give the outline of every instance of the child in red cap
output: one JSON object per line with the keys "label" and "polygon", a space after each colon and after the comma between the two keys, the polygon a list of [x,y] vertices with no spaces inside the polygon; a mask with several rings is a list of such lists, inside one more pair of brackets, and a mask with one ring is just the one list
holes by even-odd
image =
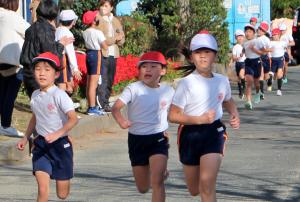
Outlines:
{"label": "child in red cap", "polygon": [[258,21],[256,17],[251,17],[249,23],[253,26],[255,27],[257,23],[257,21]]}
{"label": "child in red cap", "polygon": [[[122,129],[129,129],[128,143],[129,149],[129,156],[133,170],[133,173],[138,191],[145,194],[151,186],[153,191],[152,194],[152,201],[165,201],[165,195],[164,180],[168,174],[167,170],[168,150],[169,146],[168,139],[166,135],[166,130],[168,129],[167,112],[171,102],[174,92],[173,88],[167,85],[159,83],[161,78],[166,72],[166,61],[164,56],[159,52],[148,52],[142,55],[138,64],[139,74],[139,81],[133,83],[127,86],[119,98],[112,107],[112,113],[115,119]],[[128,107],[128,119],[121,114],[121,110],[126,104]]]}
{"label": "child in red cap", "polygon": [[87,11],[83,16],[83,23],[90,27],[84,31],[83,34],[86,49],[87,59],[86,63],[87,65],[87,85],[86,94],[89,108],[88,106],[87,115],[94,115],[99,116],[104,114],[104,111],[96,107],[96,91],[101,71],[102,56],[101,49],[107,49],[108,47],[105,36],[104,36],[103,32],[96,28],[100,22],[96,18],[98,11]]}
{"label": "child in red cap", "polygon": [[189,191],[191,195],[196,196],[200,194],[202,201],[216,201],[216,179],[222,160],[226,136],[225,127],[221,121],[223,113],[222,105],[230,113],[230,125],[234,128],[239,128],[239,115],[236,107],[231,95],[231,90],[228,78],[220,74],[212,73],[213,64],[216,59],[218,50],[217,42],[213,36],[206,32],[200,32],[193,37],[190,44],[190,50],[191,54],[187,56],[193,64],[185,67],[189,74],[179,81],[173,98],[168,117],[170,121],[181,125],[178,135],[178,143],[180,160],[183,166],[186,183]]}
{"label": "child in red cap", "polygon": [[68,137],[68,133],[77,123],[77,118],[72,101],[65,91],[61,90],[54,84],[55,80],[59,76],[61,69],[60,60],[57,56],[49,52],[46,52],[39,55],[33,59],[34,75],[36,80],[40,87],[40,89],[34,91],[31,98],[31,102],[32,116],[26,131],[25,136],[17,143],[17,148],[23,151],[33,131],[37,134],[34,138],[33,142],[34,146],[32,151],[33,157],[32,156],[33,173],[36,179],[38,186],[38,192],[37,201],[48,201],[50,178],[56,180],[56,184],[57,196],[61,199],[65,199],[69,195],[70,187],[70,180],[73,176],[73,152],[72,145]]}

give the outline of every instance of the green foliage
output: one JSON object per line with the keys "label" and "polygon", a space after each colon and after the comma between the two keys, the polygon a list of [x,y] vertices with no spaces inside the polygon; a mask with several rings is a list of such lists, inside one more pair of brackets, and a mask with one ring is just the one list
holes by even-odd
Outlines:
{"label": "green foliage", "polygon": [[[226,18],[227,12],[223,5],[223,0],[171,0],[166,1],[164,0],[144,0],[139,4],[138,11],[144,14],[149,19],[151,24],[156,27],[158,37],[157,42],[153,48],[154,49],[159,50],[165,53],[169,52],[171,50],[176,50],[180,43],[182,42],[188,46],[191,37],[200,30],[205,29],[215,36],[218,42],[220,50],[218,54],[219,58],[219,62],[224,63],[228,61],[229,43],[229,34],[225,20]],[[188,9],[182,13],[182,8],[179,4],[185,1]]]}
{"label": "green foliage", "polygon": [[279,18],[293,18],[294,16],[294,9],[295,9],[300,6],[300,1],[298,0],[273,0],[271,1],[272,13],[272,19]]}
{"label": "green foliage", "polygon": [[121,55],[125,55],[124,56],[129,54],[138,56],[142,54],[142,53],[150,50],[156,38],[156,33],[155,29],[151,26],[147,18],[137,13],[134,13],[131,17],[125,16],[126,17],[121,17],[120,20],[124,28],[125,38],[125,42],[121,48],[120,49]]}

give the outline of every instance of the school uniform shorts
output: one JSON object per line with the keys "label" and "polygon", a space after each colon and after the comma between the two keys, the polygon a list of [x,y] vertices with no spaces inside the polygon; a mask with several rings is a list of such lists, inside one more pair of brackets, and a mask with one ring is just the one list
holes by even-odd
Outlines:
{"label": "school uniform shorts", "polygon": [[142,166],[149,165],[149,159],[152,155],[161,154],[167,156],[168,156],[169,143],[168,138],[163,131],[159,133],[148,135],[138,135],[129,133],[128,138],[129,157],[131,162],[131,166]]}
{"label": "school uniform shorts", "polygon": [[268,55],[262,55],[261,58],[263,69],[263,70],[265,74],[270,72],[271,70],[271,68],[270,59]]}
{"label": "school uniform shorts", "polygon": [[56,79],[56,83],[64,83],[71,82],[72,77],[72,73],[71,68],[69,64],[68,59],[66,55],[63,55],[63,68],[60,72],[60,74],[58,78]]}
{"label": "school uniform shorts", "polygon": [[200,158],[204,155],[211,153],[217,153],[224,154],[225,140],[227,139],[225,126],[224,126],[219,119],[211,124],[191,125],[184,125],[178,133],[178,139],[179,155],[181,163],[185,165],[199,165],[200,161]]}
{"label": "school uniform shorts", "polygon": [[245,62],[236,62],[235,65],[236,73],[238,77],[239,75],[241,70],[245,68]]}
{"label": "school uniform shorts", "polygon": [[261,74],[261,63],[260,58],[256,58],[252,59],[247,58],[245,61],[245,73],[246,75],[250,75],[254,77],[255,78],[259,78]]}
{"label": "school uniform shorts", "polygon": [[33,175],[37,171],[42,171],[48,173],[51,179],[60,180],[70,180],[73,176],[73,152],[72,145],[67,136],[60,138],[51,144],[47,143],[43,136],[38,135],[34,140],[32,145],[34,145],[32,153],[33,155],[32,159],[33,171]]}
{"label": "school uniform shorts", "polygon": [[271,61],[272,61],[271,64],[271,70],[273,73],[277,73],[278,69],[282,68],[280,69],[282,69],[284,65],[284,57],[275,57],[275,58],[273,57]]}
{"label": "school uniform shorts", "polygon": [[100,75],[101,71],[101,51],[99,50],[87,50],[86,54],[87,56],[86,63],[87,67],[87,71],[88,75]]}

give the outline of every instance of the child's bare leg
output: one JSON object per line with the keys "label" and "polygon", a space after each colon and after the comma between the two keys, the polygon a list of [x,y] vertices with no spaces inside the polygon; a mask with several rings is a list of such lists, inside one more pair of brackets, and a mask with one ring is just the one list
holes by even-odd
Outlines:
{"label": "child's bare leg", "polygon": [[137,188],[140,193],[144,193],[148,192],[148,191],[150,187],[150,172],[148,164],[147,166],[136,166],[132,167],[136,185]]}
{"label": "child's bare leg", "polygon": [[221,154],[215,153],[211,153],[205,155],[200,158],[200,181],[199,179],[200,191],[201,201],[204,202],[215,202],[216,200],[216,184],[217,174],[218,174],[222,159]]}
{"label": "child's bare leg", "polygon": [[185,165],[184,164],[183,169],[185,175],[185,179],[187,186],[187,187],[189,191],[192,196],[196,196],[199,195],[200,190],[199,189],[199,166],[193,166]]}
{"label": "child's bare leg", "polygon": [[249,75],[247,75],[245,76],[246,82],[246,95],[247,101],[251,101],[252,95],[252,91],[253,77]]}
{"label": "child's bare leg", "polygon": [[88,102],[90,103],[88,103],[90,107],[94,107],[96,104],[96,91],[98,83],[99,77],[99,75],[90,75],[89,78],[89,89],[87,93],[88,93]]}
{"label": "child's bare leg", "polygon": [[165,200],[165,190],[164,181],[167,168],[167,156],[162,154],[155,154],[157,155],[152,155],[149,160],[150,160],[150,173],[152,192],[152,201],[155,202],[164,202]]}
{"label": "child's bare leg", "polygon": [[41,171],[36,171],[35,173],[35,177],[38,184],[38,193],[37,202],[47,202],[48,200],[49,193],[49,189],[50,177],[48,173]]}
{"label": "child's bare leg", "polygon": [[57,180],[56,183],[56,189],[57,197],[63,200],[67,198],[69,194],[70,190],[70,180]]}

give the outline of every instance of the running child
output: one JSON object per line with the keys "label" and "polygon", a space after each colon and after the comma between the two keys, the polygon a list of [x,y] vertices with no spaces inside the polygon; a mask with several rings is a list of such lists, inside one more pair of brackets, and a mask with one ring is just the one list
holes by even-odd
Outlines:
{"label": "running child", "polygon": [[[273,74],[276,79],[277,77],[277,83],[278,87],[277,94],[278,96],[282,96],[282,92],[281,91],[283,74],[284,62],[284,55],[288,44],[284,41],[280,41],[280,35],[281,33],[279,29],[277,28],[276,28],[272,30],[272,36],[271,47],[273,50],[271,53],[271,66],[272,76]],[[268,91],[272,91],[272,82],[269,82],[268,85]]]}
{"label": "running child", "polygon": [[261,66],[260,55],[253,51],[253,46],[254,48],[257,44],[257,40],[255,37],[255,27],[249,24],[248,24],[244,27],[245,35],[245,36],[247,40],[243,45],[245,53],[246,58],[245,63],[245,69],[246,91],[246,99],[245,108],[251,110],[253,109],[252,100],[252,85],[254,84],[256,92],[255,96],[254,97],[254,102],[257,103],[260,101],[260,95],[259,91],[260,87],[259,83],[259,79],[261,75]]}
{"label": "running child", "polygon": [[[142,55],[138,64],[139,74],[140,81],[135,82],[126,87],[122,94],[112,108],[112,113],[115,119],[122,129],[129,129],[128,143],[129,151],[129,156],[137,188],[140,193],[146,193],[151,185],[152,191],[152,202],[161,202],[165,201],[165,194],[164,179],[168,176],[167,165],[169,144],[166,134],[168,127],[167,114],[174,92],[173,88],[167,85],[159,83],[161,78],[166,72],[166,61],[164,56],[159,52],[148,52]],[[120,111],[126,104],[128,107],[128,119],[123,116]]]}
{"label": "running child", "polygon": [[171,122],[183,125],[178,135],[178,143],[180,160],[183,165],[183,169],[188,190],[192,196],[196,196],[200,194],[201,201],[216,201],[216,182],[217,176],[221,163],[224,150],[224,145],[226,137],[225,132],[225,127],[221,121],[223,113],[222,105],[230,113],[230,125],[235,129],[239,128],[239,114],[232,98],[230,84],[228,78],[220,74],[212,72],[213,64],[217,57],[218,47],[215,38],[206,31],[202,31],[194,36],[191,41],[190,46],[191,54],[189,58],[193,65],[186,67],[188,75],[179,82],[171,105],[168,117]]}
{"label": "running child", "polygon": [[284,67],[283,83],[287,83],[288,81],[287,76],[288,68],[288,64],[293,58],[292,59],[291,48],[293,46],[295,46],[295,42],[292,35],[288,33],[287,32],[287,28],[286,24],[282,23],[283,24],[280,24],[279,28],[281,32],[280,40],[286,42],[288,45],[285,51],[284,58],[285,58]]}
{"label": "running child", "polygon": [[48,201],[50,179],[55,179],[57,196],[61,199],[66,199],[70,191],[70,180],[73,176],[73,152],[72,145],[68,137],[68,133],[77,123],[77,116],[74,110],[73,103],[67,94],[62,90],[55,86],[55,79],[58,77],[61,70],[60,61],[57,56],[49,52],[46,52],[39,55],[33,59],[34,75],[40,87],[40,89],[34,91],[32,95],[30,103],[32,111],[32,116],[26,131],[25,136],[17,143],[17,148],[23,151],[31,135],[35,130],[38,135],[33,140],[34,147],[32,152],[33,156],[32,158],[33,172],[38,185],[38,191],[37,202]]}
{"label": "running child", "polygon": [[[81,75],[82,75],[78,68],[76,56],[74,47],[73,43],[72,43],[65,46],[63,54],[63,69],[58,79],[57,80],[58,87],[62,89],[68,93],[70,96],[73,92],[73,85],[72,83],[73,79],[73,75],[76,80],[81,80]],[[76,23],[78,17],[74,12],[73,10],[62,10],[59,16],[60,26],[56,29],[55,38],[56,41],[59,41],[61,38],[66,36],[75,38],[74,37],[74,36],[70,30]]]}
{"label": "running child", "polygon": [[99,11],[87,11],[83,16],[83,24],[87,25],[90,27],[84,31],[83,34],[86,49],[87,59],[86,63],[87,65],[87,84],[86,90],[87,96],[88,106],[87,114],[92,115],[102,115],[105,113],[96,107],[96,91],[101,70],[101,59],[102,55],[101,50],[102,48],[106,49],[109,47],[106,43],[106,39],[102,31],[96,28],[99,24],[99,19],[95,19]]}
{"label": "running child", "polygon": [[245,90],[245,60],[246,58],[243,49],[243,44],[245,36],[244,32],[241,30],[236,30],[235,35],[235,36],[237,43],[233,46],[232,53],[232,59],[235,63],[235,67],[237,76],[238,78],[238,82],[239,98],[242,99],[244,98]]}

